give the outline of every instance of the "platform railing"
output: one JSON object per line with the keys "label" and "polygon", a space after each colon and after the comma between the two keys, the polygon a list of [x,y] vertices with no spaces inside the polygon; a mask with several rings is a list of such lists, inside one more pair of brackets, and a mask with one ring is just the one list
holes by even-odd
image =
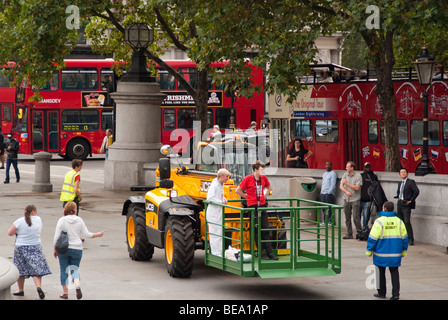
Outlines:
{"label": "platform railing", "polygon": [[[245,208],[240,205],[246,200],[230,200],[226,205],[205,201],[205,209],[209,205],[215,205],[221,207],[222,213],[222,220],[220,224],[216,224],[205,219],[206,236],[205,245],[205,264],[227,271],[245,276],[280,277],[338,274],[341,269],[341,214],[342,206],[334,205],[310,200],[295,198],[269,198],[269,207]],[[218,236],[222,238],[222,256],[211,255],[209,236]],[[261,248],[263,243],[270,243],[274,253],[278,256],[278,260],[262,259],[262,252]],[[222,229],[222,235],[213,234],[207,231],[210,224],[219,225]],[[269,228],[261,228],[261,216],[263,212],[267,213],[270,224]],[[314,210],[316,214],[316,219],[305,218],[301,217],[301,212],[305,210]],[[333,219],[329,222],[327,216],[321,219],[323,209],[331,210]],[[270,232],[270,240],[263,240],[261,236],[262,232]],[[239,261],[229,253],[239,249]]]}

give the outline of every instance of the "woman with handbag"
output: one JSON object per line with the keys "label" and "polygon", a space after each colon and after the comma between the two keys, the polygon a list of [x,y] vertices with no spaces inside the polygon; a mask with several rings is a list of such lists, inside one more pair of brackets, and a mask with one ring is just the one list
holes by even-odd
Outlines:
{"label": "woman with handbag", "polygon": [[[75,202],[71,201],[64,206],[64,217],[59,219],[56,227],[54,239],[55,248],[54,253],[55,258],[58,258],[60,267],[61,275],[60,277],[63,293],[59,298],[68,299],[68,285],[69,271],[72,277],[76,290],[76,295],[77,299],[82,299],[82,293],[80,287],[80,279],[79,266],[81,261],[83,250],[83,239],[88,238],[103,237],[104,230],[97,233],[90,233],[81,217],[76,215],[77,210],[77,206]],[[64,253],[58,252],[56,249],[56,244],[60,236],[62,231],[67,232],[69,241],[68,248]]]}
{"label": "woman with handbag", "polygon": [[300,138],[295,138],[292,146],[289,151],[287,155],[286,161],[288,164],[289,168],[308,168],[307,160],[312,154],[313,156],[313,152],[308,150],[304,147],[303,142]]}
{"label": "woman with handbag", "polygon": [[48,264],[42,250],[40,235],[42,228],[42,220],[37,214],[37,208],[33,205],[25,206],[24,217],[17,219],[8,231],[8,235],[12,236],[16,235],[14,254],[14,263],[19,271],[20,276],[17,282],[18,284],[18,291],[12,294],[16,296],[24,296],[24,284],[25,278],[32,277],[36,285],[38,294],[41,299],[45,299],[45,295],[41,287],[41,278],[46,275],[51,274]]}

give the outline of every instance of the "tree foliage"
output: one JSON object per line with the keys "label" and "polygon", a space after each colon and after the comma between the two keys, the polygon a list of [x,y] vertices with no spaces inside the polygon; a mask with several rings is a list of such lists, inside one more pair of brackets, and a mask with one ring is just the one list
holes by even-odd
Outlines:
{"label": "tree foliage", "polygon": [[[444,26],[448,13],[446,0],[375,0],[363,1],[351,0],[341,1],[319,0],[272,0],[254,1],[220,0],[211,1],[197,0],[186,1],[172,0],[112,0],[108,1],[90,0],[57,1],[23,0],[2,0],[0,4],[0,35],[5,45],[0,46],[0,64],[12,60],[18,62],[14,72],[18,82],[26,75],[31,83],[41,86],[49,77],[51,72],[63,66],[63,61],[78,37],[76,30],[66,28],[66,20],[71,16],[65,12],[69,5],[78,6],[81,23],[86,25],[87,36],[92,39],[93,49],[105,53],[113,53],[115,59],[130,61],[131,50],[124,43],[123,30],[133,22],[145,22],[156,29],[155,40],[146,51],[147,57],[159,64],[176,77],[195,100],[202,125],[202,131],[206,129],[208,75],[213,75],[215,80],[226,84],[229,89],[239,88],[239,94],[250,97],[255,92],[263,90],[268,93],[280,92],[294,100],[302,86],[297,77],[306,73],[316,54],[315,41],[319,35],[341,31],[361,34],[368,48],[368,57],[374,65],[379,76],[377,93],[384,108],[386,130],[391,138],[386,143],[386,171],[398,170],[399,160],[397,137],[395,106],[391,78],[392,69],[396,64],[409,65],[412,58],[418,54],[424,39],[431,51],[443,64],[448,58],[447,50],[448,43],[439,40],[446,38],[447,31]],[[189,58],[198,64],[198,89],[192,88],[184,78],[160,59],[163,47],[174,46],[186,52]],[[251,63],[263,69],[267,80],[263,87],[248,87],[244,85],[249,78],[251,70],[246,62],[249,54]],[[371,14],[365,10],[372,4],[379,9],[379,28],[369,28],[366,22]],[[210,62],[228,60],[230,65],[219,73],[209,67]]]}

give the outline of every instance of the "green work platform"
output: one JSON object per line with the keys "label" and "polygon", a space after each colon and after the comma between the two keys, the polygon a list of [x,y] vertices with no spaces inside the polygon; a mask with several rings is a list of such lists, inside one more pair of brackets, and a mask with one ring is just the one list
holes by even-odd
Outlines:
{"label": "green work platform", "polygon": [[[309,200],[294,198],[284,198],[282,199],[269,199],[270,206],[258,210],[241,207],[241,200],[232,200],[226,205],[205,201],[206,206],[211,204],[221,206],[223,214],[222,228],[223,234],[222,238],[223,252],[222,256],[213,255],[210,250],[209,237],[218,235],[206,233],[205,250],[205,264],[225,271],[247,277],[276,278],[325,276],[336,275],[341,272],[341,206],[333,205]],[[274,253],[278,256],[279,260],[263,260],[253,237],[257,231],[259,242],[270,242]],[[242,248],[243,253],[249,256],[249,261],[236,261],[228,250],[229,245],[236,250],[240,250],[240,258]],[[300,218],[300,210],[317,210],[316,221]],[[263,211],[267,213],[270,223],[269,229],[255,228],[260,225],[259,220]],[[322,213],[322,209],[329,209],[332,213],[332,221],[325,220],[322,224],[319,218]],[[270,231],[271,240],[261,240],[261,231]],[[206,218],[206,231],[209,223]],[[232,202],[238,202],[235,207]]]}

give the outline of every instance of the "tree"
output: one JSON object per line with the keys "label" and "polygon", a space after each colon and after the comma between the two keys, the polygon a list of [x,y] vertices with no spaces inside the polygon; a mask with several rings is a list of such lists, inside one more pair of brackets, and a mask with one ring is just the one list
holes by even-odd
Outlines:
{"label": "tree", "polygon": [[446,1],[431,0],[427,1],[392,1],[380,0],[378,1],[352,1],[336,2],[340,5],[336,7],[334,14],[340,17],[340,25],[343,30],[360,33],[366,44],[378,78],[377,82],[376,93],[382,105],[385,123],[386,171],[398,171],[400,167],[397,120],[394,89],[392,79],[392,70],[396,63],[396,53],[398,53],[402,64],[408,66],[415,56],[419,54],[421,45],[425,39],[427,43],[431,43],[441,62],[446,61],[446,44],[436,45],[438,38],[446,32],[442,22],[446,20],[448,13]]}
{"label": "tree", "polygon": [[[114,0],[106,2],[79,0],[72,1],[6,0],[0,3],[0,37],[9,45],[0,47],[0,62],[5,63],[13,58],[19,62],[14,70],[17,80],[26,75],[32,84],[43,85],[52,71],[63,66],[63,59],[67,54],[77,38],[76,29],[63,28],[71,14],[64,11],[71,5],[78,8],[81,23],[86,24],[87,36],[93,39],[93,48],[102,52],[114,52],[114,59],[130,61],[130,49],[123,45],[123,31],[132,22],[145,22],[156,28],[155,41],[146,52],[147,57],[159,64],[175,77],[195,100],[202,131],[207,130],[207,76],[212,75],[216,81],[226,84],[228,91],[239,87],[239,94],[250,97],[254,92],[281,93],[293,100],[303,87],[297,77],[307,73],[316,53],[315,40],[318,36],[340,30],[362,34],[378,76],[376,92],[383,107],[386,133],[386,171],[396,171],[399,167],[398,137],[394,95],[392,83],[392,69],[396,63],[396,55],[408,62],[417,52],[424,38],[430,47],[439,49],[433,52],[440,60],[448,58],[446,52],[439,52],[448,45],[439,41],[446,33],[444,26],[448,13],[446,0],[406,1],[402,0],[342,1],[317,0],[313,1],[279,0],[248,1],[226,0],[205,1],[201,0],[184,1],[174,0]],[[159,58],[163,45],[173,45],[186,52],[189,58],[198,64],[198,89],[192,88],[187,81]],[[252,56],[251,63],[263,69],[267,80],[263,87],[247,87],[243,84],[249,79],[251,70],[247,63],[248,53]],[[212,61],[229,61],[229,66],[218,73],[209,66]],[[372,4],[379,14],[378,23],[367,9]]]}

